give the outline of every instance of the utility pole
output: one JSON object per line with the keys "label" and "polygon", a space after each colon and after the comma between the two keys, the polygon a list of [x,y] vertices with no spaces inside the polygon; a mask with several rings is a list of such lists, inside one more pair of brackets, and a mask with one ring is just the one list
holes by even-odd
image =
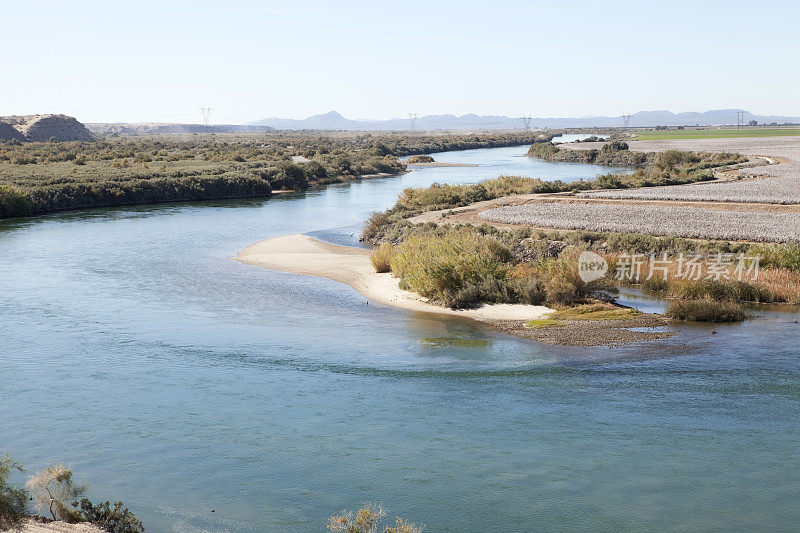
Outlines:
{"label": "utility pole", "polygon": [[628,129],[631,116],[630,114],[623,114],[622,117],[624,125],[624,129]]}
{"label": "utility pole", "polygon": [[744,120],[746,112],[747,111],[737,111],[737,129],[742,129],[744,125]]}
{"label": "utility pole", "polygon": [[416,119],[418,118],[418,114],[414,113],[409,113],[410,127],[412,133],[417,131],[416,130]]}
{"label": "utility pole", "polygon": [[530,131],[530,127],[532,119],[530,115],[525,116],[521,117],[521,118],[523,122],[525,131]]}
{"label": "utility pole", "polygon": [[209,121],[210,115],[212,111],[212,108],[202,107],[200,110],[203,117],[203,122],[204,126],[208,127],[210,125]]}

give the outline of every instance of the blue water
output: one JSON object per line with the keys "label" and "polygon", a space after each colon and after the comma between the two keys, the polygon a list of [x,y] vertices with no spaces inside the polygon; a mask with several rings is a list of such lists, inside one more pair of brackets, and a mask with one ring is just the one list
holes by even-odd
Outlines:
{"label": "blue water", "polygon": [[462,183],[509,172],[560,179],[608,172],[596,166],[549,164],[519,156],[525,148],[435,154],[437,161],[486,162],[484,167],[426,168],[397,177],[368,180],[270,199],[96,210],[0,222],[0,444],[31,470],[59,461],[71,463],[77,479],[90,482],[93,499],[123,499],[152,531],[323,531],[327,515],[372,501],[433,531],[628,530],[674,531],[751,530],[791,531],[800,523],[800,427],[800,337],[794,315],[765,311],[755,320],[738,325],[681,327],[671,340],[621,348],[554,348],[503,335],[472,322],[409,312],[368,302],[349,287],[323,279],[279,273],[229,261],[238,250],[262,238],[307,231],[337,242],[350,242],[371,211],[388,207],[403,188],[438,182]]}

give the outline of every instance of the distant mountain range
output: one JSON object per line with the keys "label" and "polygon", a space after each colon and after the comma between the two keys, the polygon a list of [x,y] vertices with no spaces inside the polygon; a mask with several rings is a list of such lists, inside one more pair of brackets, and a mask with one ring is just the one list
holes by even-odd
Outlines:
{"label": "distant mountain range", "polygon": [[[411,122],[410,118],[394,118],[386,120],[359,120],[347,119],[334,110],[324,114],[316,115],[301,120],[294,119],[269,118],[250,122],[254,126],[266,126],[281,130],[411,130]],[[713,125],[737,125],[737,112],[744,111],[739,109],[725,109],[697,112],[673,113],[667,110],[651,111],[641,111],[630,116],[628,126],[633,127]],[[446,115],[429,115],[416,118],[414,127],[418,130],[453,130],[520,129],[524,127],[524,119],[504,116],[467,114],[462,116]],[[623,117],[588,116],[571,118],[530,118],[530,127],[535,129],[592,128],[620,127],[624,125]],[[770,123],[800,123],[800,117],[757,115],[745,111],[744,121],[756,120],[759,124]]]}

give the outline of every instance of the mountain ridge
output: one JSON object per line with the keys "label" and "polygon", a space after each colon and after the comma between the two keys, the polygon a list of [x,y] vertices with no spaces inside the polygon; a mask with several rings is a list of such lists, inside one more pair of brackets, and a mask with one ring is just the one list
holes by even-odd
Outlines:
{"label": "mountain ridge", "polygon": [[[712,126],[737,124],[738,112],[745,112],[745,123],[755,119],[760,124],[781,123],[800,123],[800,117],[754,114],[742,109],[718,109],[701,112],[684,112],[676,113],[666,110],[640,111],[631,115],[628,124],[631,127],[677,126]],[[274,117],[257,120],[248,124],[255,126],[267,126],[280,130],[412,130],[410,118],[394,118],[382,120],[358,119],[348,119],[333,109],[327,113],[314,115],[303,119],[286,119]],[[520,118],[497,115],[479,115],[469,113],[459,116],[448,114],[422,116],[415,119],[415,129],[420,130],[508,129],[524,129],[524,120]],[[557,129],[565,128],[620,127],[624,125],[623,116],[588,116],[586,117],[542,118],[538,117],[530,119],[530,127],[538,129],[546,128]]]}

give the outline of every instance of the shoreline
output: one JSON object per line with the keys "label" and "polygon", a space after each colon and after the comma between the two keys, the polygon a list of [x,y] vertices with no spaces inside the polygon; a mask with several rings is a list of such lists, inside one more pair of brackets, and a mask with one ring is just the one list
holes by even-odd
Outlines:
{"label": "shoreline", "polygon": [[260,241],[241,250],[234,259],[243,263],[289,273],[327,278],[348,285],[367,298],[378,303],[412,311],[432,313],[469,318],[483,322],[498,320],[533,320],[543,318],[554,310],[546,307],[517,304],[505,304],[485,305],[475,309],[456,310],[434,304],[414,293],[399,288],[397,279],[389,273],[375,273],[369,258],[369,250],[365,249],[329,244],[303,234],[294,234]]}
{"label": "shoreline", "polygon": [[671,336],[673,332],[635,330],[642,328],[658,328],[668,325],[667,321],[657,315],[646,314],[625,320],[565,321],[564,327],[540,329],[526,327],[529,321],[547,318],[555,311],[549,307],[520,304],[500,304],[486,305],[473,309],[456,310],[434,304],[416,294],[399,288],[397,279],[390,273],[376,273],[369,258],[369,250],[326,243],[304,234],[293,234],[260,241],[244,248],[233,259],[242,263],[288,273],[327,278],[348,285],[365,297],[378,303],[417,312],[433,313],[476,320],[504,333],[553,345],[576,346],[612,346],[661,339]]}

